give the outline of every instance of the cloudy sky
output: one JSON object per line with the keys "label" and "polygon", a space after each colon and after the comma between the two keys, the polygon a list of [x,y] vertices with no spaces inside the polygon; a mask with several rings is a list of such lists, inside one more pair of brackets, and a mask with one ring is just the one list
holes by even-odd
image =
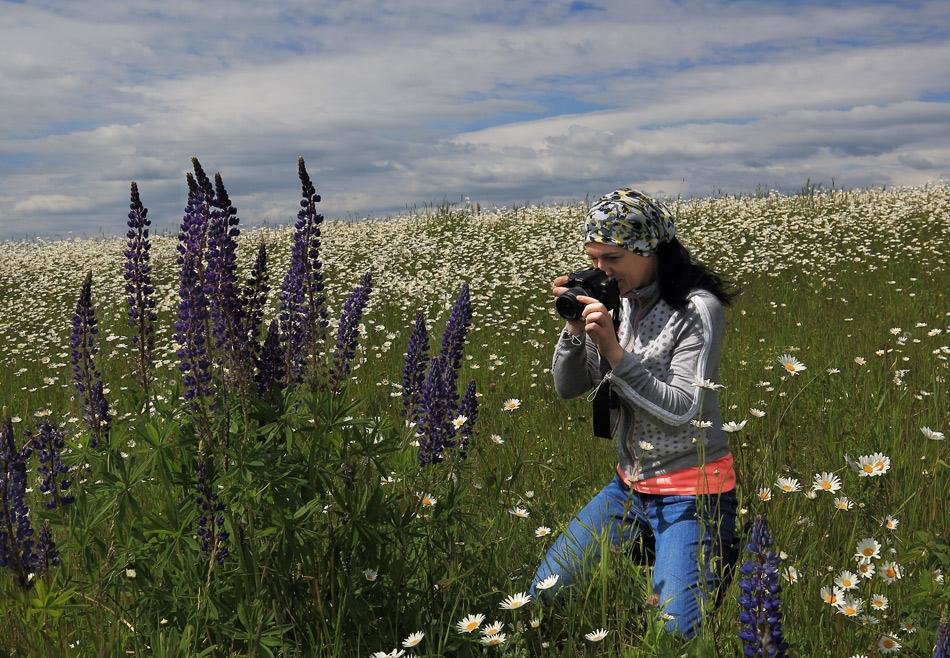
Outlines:
{"label": "cloudy sky", "polygon": [[220,171],[244,224],[291,224],[297,205],[296,158],[304,155],[329,219],[379,216],[465,196],[489,206],[595,197],[626,184],[666,197],[754,192],[758,186],[791,192],[810,181],[842,187],[914,184],[950,178],[950,2],[635,2],[631,0],[493,0],[281,2],[100,0],[20,3],[0,0],[0,238],[124,233],[129,181],[137,181],[156,230],[175,231],[185,203],[184,173],[195,154],[209,172]]}

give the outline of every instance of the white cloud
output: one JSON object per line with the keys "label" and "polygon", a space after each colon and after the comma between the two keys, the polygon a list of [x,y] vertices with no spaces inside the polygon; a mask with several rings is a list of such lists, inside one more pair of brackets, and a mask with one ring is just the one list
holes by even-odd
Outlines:
{"label": "white cloud", "polygon": [[27,215],[40,214],[38,213],[55,214],[89,210],[92,206],[92,200],[87,197],[79,197],[57,194],[49,194],[45,195],[32,195],[13,204],[13,212]]}

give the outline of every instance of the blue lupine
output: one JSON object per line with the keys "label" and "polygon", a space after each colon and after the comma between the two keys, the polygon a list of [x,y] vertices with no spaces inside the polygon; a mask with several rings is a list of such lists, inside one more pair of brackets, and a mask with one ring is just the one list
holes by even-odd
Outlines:
{"label": "blue lupine", "polygon": [[280,345],[280,339],[278,323],[277,319],[273,319],[269,325],[266,337],[257,360],[257,370],[255,378],[258,388],[258,394],[262,396],[276,387],[280,387],[284,377],[283,369],[284,363],[283,356]]}
{"label": "blue lupine", "polygon": [[429,369],[422,387],[421,403],[418,414],[419,451],[417,456],[421,464],[428,464],[443,461],[445,450],[454,446],[455,429],[451,422],[458,408],[457,377],[461,362],[462,350],[471,315],[470,298],[467,284],[463,283],[458,297],[449,316],[443,337],[441,352],[430,360]]}
{"label": "blue lupine", "polygon": [[[239,235],[237,211],[231,203],[220,174],[215,174],[214,195],[209,201],[209,218],[207,230],[206,269],[203,283],[208,303],[215,348],[223,357],[228,369],[227,381],[229,385],[236,386],[247,381],[251,363],[251,354],[244,326],[245,312],[238,282],[237,265],[237,244],[235,239]],[[196,171],[200,171],[200,164],[195,157],[193,161]]]}
{"label": "blue lupine", "polygon": [[30,586],[29,574],[34,571],[33,529],[29,516],[29,509],[26,502],[27,474],[26,462],[30,454],[29,444],[19,451],[15,444],[12,423],[8,418],[0,428],[0,567],[6,567],[13,571],[20,586],[26,589]]}
{"label": "blue lupine", "polygon": [[403,401],[402,416],[410,421],[416,420],[415,413],[421,404],[422,389],[429,360],[429,341],[424,317],[421,312],[417,312],[414,328],[410,335],[405,358],[405,366],[403,372],[403,382],[402,397]]}
{"label": "blue lupine", "polygon": [[108,403],[105,398],[102,377],[95,364],[94,357],[97,351],[95,337],[98,333],[97,321],[91,297],[91,272],[88,272],[83,283],[72,320],[72,330],[70,338],[72,369],[84,421],[92,433],[89,444],[93,449],[108,435],[111,424],[111,416]]}
{"label": "blue lupine", "polygon": [[938,627],[936,641],[934,651],[933,658],[950,658],[950,628],[948,628],[948,619],[942,618]]}
{"label": "blue lupine", "polygon": [[267,261],[267,253],[264,241],[261,240],[250,276],[242,292],[242,304],[246,310],[244,332],[253,356],[258,356],[260,350],[259,341],[260,328],[263,323],[264,314],[267,298],[270,288]]}
{"label": "blue lupine", "polygon": [[355,353],[358,341],[358,327],[371,293],[372,281],[371,271],[364,274],[359,283],[350,294],[345,302],[341,313],[333,359],[333,369],[331,373],[330,385],[331,391],[338,392],[350,371],[350,364]]}
{"label": "blue lupine", "polygon": [[197,468],[197,487],[199,494],[196,500],[199,511],[197,522],[197,533],[200,539],[202,552],[210,558],[214,557],[218,565],[222,565],[228,554],[226,546],[228,534],[224,529],[224,519],[223,512],[225,507],[213,489],[212,477],[207,458],[199,457]]}
{"label": "blue lupine", "polygon": [[34,563],[36,572],[41,574],[49,571],[51,567],[60,565],[60,555],[53,539],[51,528],[48,521],[45,521],[37,542],[34,558]]}
{"label": "blue lupine", "polygon": [[155,311],[154,288],[151,283],[150,249],[148,209],[143,206],[136,183],[132,181],[131,186],[128,220],[127,244],[124,276],[128,307],[128,322],[135,331],[132,336],[133,348],[138,348],[138,376],[144,392],[148,395],[150,373],[153,367],[154,337],[157,315]]}
{"label": "blue lupine", "polygon": [[740,622],[744,625],[738,636],[744,643],[744,654],[750,658],[785,657],[788,645],[784,640],[781,623],[779,572],[779,558],[771,548],[772,542],[766,521],[760,514],[753,520],[749,541],[746,549],[751,555],[739,569],[743,577],[739,583]]}
{"label": "blue lupine", "polygon": [[211,393],[210,382],[211,378],[208,339],[208,302],[203,283],[204,275],[203,261],[209,212],[206,190],[189,172],[187,177],[189,188],[188,200],[179,235],[177,263],[180,269],[178,317],[175,338],[179,346],[177,353],[185,387],[184,399],[192,401],[193,408],[200,406],[198,400]]}
{"label": "blue lupine", "polygon": [[316,212],[316,205],[321,198],[316,191],[306,170],[303,158],[298,159],[298,173],[302,186],[301,210],[297,213],[289,268],[282,281],[278,295],[280,331],[285,361],[284,369],[287,385],[299,382],[308,354],[316,354],[316,343],[322,341],[328,324],[322,273],[322,264],[319,259],[320,235],[320,224],[324,217]]}
{"label": "blue lupine", "polygon": [[43,477],[40,484],[40,491],[48,496],[46,503],[47,509],[53,509],[67,505],[74,502],[75,498],[67,492],[70,488],[71,482],[63,477],[69,471],[62,459],[62,452],[65,446],[65,439],[62,433],[55,427],[47,423],[42,423],[39,427],[37,433],[30,438],[34,449],[38,456],[37,472]]}
{"label": "blue lupine", "polygon": [[457,432],[458,437],[457,450],[459,459],[463,459],[467,458],[468,445],[473,433],[474,426],[477,419],[477,410],[476,383],[471,379],[463,395],[459,404],[458,415],[466,418],[465,422]]}

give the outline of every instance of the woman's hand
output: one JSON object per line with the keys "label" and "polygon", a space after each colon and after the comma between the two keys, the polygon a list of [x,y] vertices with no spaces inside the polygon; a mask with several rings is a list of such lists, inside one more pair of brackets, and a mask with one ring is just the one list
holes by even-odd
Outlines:
{"label": "woman's hand", "polygon": [[582,316],[584,323],[584,330],[589,337],[593,339],[601,354],[610,361],[611,366],[615,366],[624,352],[617,339],[610,311],[597,299],[579,294],[576,298],[578,302],[585,304]]}

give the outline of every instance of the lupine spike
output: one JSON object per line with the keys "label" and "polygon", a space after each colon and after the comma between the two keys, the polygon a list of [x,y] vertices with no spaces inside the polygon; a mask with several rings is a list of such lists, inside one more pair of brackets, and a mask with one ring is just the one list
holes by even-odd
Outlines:
{"label": "lupine spike", "polygon": [[280,344],[279,328],[277,319],[273,319],[269,325],[266,337],[257,361],[257,372],[255,378],[258,388],[258,394],[264,396],[267,392],[280,385],[284,378],[283,368],[284,362]]}
{"label": "lupine spike", "polygon": [[204,269],[203,265],[208,219],[208,201],[202,188],[189,173],[189,196],[179,235],[177,263],[180,267],[178,316],[175,338],[179,346],[177,353],[185,387],[184,399],[192,401],[193,409],[200,407],[200,399],[211,392],[210,382],[211,378],[208,339],[208,302],[204,289]]}
{"label": "lupine spike", "polygon": [[97,351],[94,338],[98,333],[97,321],[91,295],[91,272],[87,272],[76,306],[72,321],[72,329],[70,341],[72,365],[75,386],[78,394],[83,417],[91,432],[90,447],[95,448],[108,435],[111,424],[111,417],[107,400],[105,398],[101,374],[96,367],[94,357]]}
{"label": "lupine spike", "polygon": [[156,303],[153,297],[154,291],[151,280],[150,250],[148,209],[142,205],[137,185],[133,180],[131,186],[128,225],[126,257],[124,277],[128,306],[128,322],[135,331],[132,337],[133,348],[137,348],[139,357],[136,366],[139,382],[147,399],[153,361],[155,324],[157,320]]}
{"label": "lupine spike", "polygon": [[213,476],[207,458],[199,457],[197,468],[197,487],[199,495],[196,500],[199,510],[199,515],[197,521],[197,533],[201,542],[201,550],[209,559],[214,558],[219,566],[223,564],[228,555],[228,550],[226,546],[228,534],[224,529],[224,520],[223,513],[225,508],[213,488]]}
{"label": "lupine spike", "polygon": [[36,551],[34,558],[34,562],[37,573],[45,573],[49,572],[51,567],[60,565],[60,556],[52,535],[52,531],[48,520],[45,521],[37,542]]}
{"label": "lupine spike", "polygon": [[467,418],[458,431],[459,438],[457,447],[459,459],[466,459],[469,442],[472,436],[477,417],[477,411],[476,382],[471,379],[463,395],[458,408],[458,415]]}
{"label": "lupine spike", "polygon": [[740,622],[744,625],[738,636],[744,643],[744,655],[750,658],[785,658],[789,646],[784,640],[781,623],[782,614],[780,610],[779,558],[771,548],[772,542],[766,521],[760,514],[753,521],[748,544],[746,549],[751,555],[738,570],[743,576],[739,583]]}
{"label": "lupine spike", "polygon": [[252,352],[255,357],[259,356],[259,338],[260,328],[263,322],[265,308],[268,294],[270,290],[266,248],[263,238],[259,245],[254,265],[249,279],[244,287],[242,294],[242,302],[246,310],[246,323],[244,332]]}
{"label": "lupine spike", "polygon": [[429,360],[429,340],[424,317],[421,312],[417,312],[415,324],[408,343],[403,374],[403,386],[402,395],[403,401],[402,416],[408,420],[417,420],[415,412],[421,404],[422,389]]}
{"label": "lupine spike", "polygon": [[33,572],[35,565],[33,530],[26,501],[27,476],[26,461],[31,453],[28,445],[19,451],[16,447],[11,419],[7,419],[0,427],[0,567],[6,567],[13,571],[20,587],[27,590],[30,586],[29,574]]}
{"label": "lupine spike", "polygon": [[333,369],[331,374],[330,385],[333,392],[338,392],[350,371],[350,364],[355,353],[358,341],[358,327],[371,292],[372,282],[371,271],[364,274],[359,283],[348,297],[343,307],[339,324],[333,360]]}
{"label": "lupine spike", "polygon": [[938,627],[936,641],[934,651],[933,658],[950,658],[950,627],[948,627],[948,618],[942,617]]}
{"label": "lupine spike", "polygon": [[49,496],[46,505],[47,509],[53,509],[67,505],[74,502],[75,498],[67,492],[71,485],[71,481],[63,477],[68,473],[68,469],[62,460],[62,452],[65,446],[65,439],[62,433],[55,427],[47,423],[43,423],[39,426],[37,434],[30,438],[38,457],[37,471],[42,477],[40,485],[40,492]]}

